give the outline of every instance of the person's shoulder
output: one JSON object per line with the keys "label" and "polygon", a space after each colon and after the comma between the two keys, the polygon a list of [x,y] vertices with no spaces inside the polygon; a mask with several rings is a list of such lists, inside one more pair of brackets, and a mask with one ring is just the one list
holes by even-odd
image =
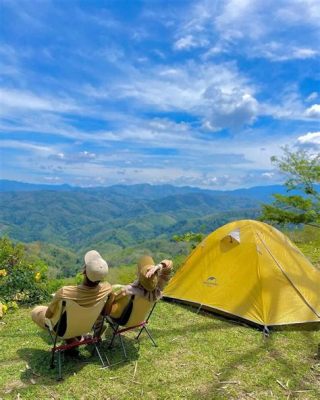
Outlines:
{"label": "person's shoulder", "polygon": [[101,282],[99,285],[100,291],[111,292],[112,290],[112,285],[108,282]]}
{"label": "person's shoulder", "polygon": [[56,292],[52,294],[52,301],[55,302],[59,300],[64,297],[65,292],[64,289],[66,287],[61,287],[61,288],[56,291]]}
{"label": "person's shoulder", "polygon": [[63,294],[65,290],[65,288],[68,288],[68,286],[64,286],[62,287],[55,292],[55,296],[58,296]]}
{"label": "person's shoulder", "polygon": [[63,297],[67,296],[72,293],[72,294],[78,291],[78,286],[74,286],[70,285],[68,286],[64,286],[61,288],[56,292],[56,296],[60,296]]}
{"label": "person's shoulder", "polygon": [[73,285],[69,285],[68,286],[64,286],[59,290],[63,291],[76,290],[77,290],[78,286]]}

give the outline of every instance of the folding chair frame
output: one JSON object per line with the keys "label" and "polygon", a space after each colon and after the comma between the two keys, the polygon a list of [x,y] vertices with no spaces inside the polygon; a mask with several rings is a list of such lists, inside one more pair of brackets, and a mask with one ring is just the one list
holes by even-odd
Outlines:
{"label": "folding chair frame", "polygon": [[110,316],[106,316],[106,320],[112,328],[113,332],[111,340],[108,346],[109,349],[111,349],[114,343],[116,336],[118,336],[120,341],[124,356],[124,361],[128,359],[124,343],[122,336],[123,333],[139,328],[140,328],[139,332],[135,339],[138,340],[142,332],[145,330],[151,341],[156,348],[158,346],[157,345],[150,332],[148,328],[147,329],[147,325],[152,314],[157,303],[155,303],[152,308],[147,317],[144,321],[139,324],[133,326],[121,328],[121,325],[115,322]]}
{"label": "folding chair frame", "polygon": [[51,358],[50,367],[51,369],[55,368],[55,356],[57,353],[58,365],[58,380],[62,380],[62,355],[64,351],[84,345],[91,344],[94,346],[94,350],[92,353],[93,356],[95,350],[96,351],[103,368],[109,367],[111,365],[108,358],[104,352],[103,354],[108,364],[105,363],[101,354],[101,349],[99,349],[100,345],[102,341],[101,336],[103,325],[105,319],[105,315],[103,315],[103,319],[100,330],[97,336],[94,337],[77,340],[69,344],[57,345],[59,329],[61,324],[62,316],[65,310],[66,305],[66,301],[62,299],[62,304],[60,316],[58,322],[56,326],[56,330],[54,331],[47,326],[53,345],[51,352]]}

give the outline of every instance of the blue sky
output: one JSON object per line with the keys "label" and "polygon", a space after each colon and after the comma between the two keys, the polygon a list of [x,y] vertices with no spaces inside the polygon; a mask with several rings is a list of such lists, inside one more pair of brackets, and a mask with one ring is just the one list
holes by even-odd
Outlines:
{"label": "blue sky", "polygon": [[282,154],[281,146],[288,145],[292,149],[305,148],[313,152],[320,152],[320,10],[319,0],[247,0],[147,1],[1,0],[0,56],[1,178],[37,183],[66,183],[83,186],[141,183],[187,185],[218,189],[229,189],[277,183],[284,180],[270,163],[270,156]]}

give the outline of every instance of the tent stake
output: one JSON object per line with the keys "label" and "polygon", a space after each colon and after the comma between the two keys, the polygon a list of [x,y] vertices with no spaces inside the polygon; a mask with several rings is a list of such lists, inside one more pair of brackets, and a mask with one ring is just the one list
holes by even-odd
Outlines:
{"label": "tent stake", "polygon": [[269,326],[264,326],[263,331],[264,337],[267,338],[270,336],[270,331],[268,327]]}

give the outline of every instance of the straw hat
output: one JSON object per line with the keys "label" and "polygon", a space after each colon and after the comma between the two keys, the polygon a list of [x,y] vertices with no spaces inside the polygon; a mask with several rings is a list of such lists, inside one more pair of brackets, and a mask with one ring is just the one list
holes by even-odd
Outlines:
{"label": "straw hat", "polygon": [[152,277],[146,278],[146,274],[149,269],[155,265],[154,261],[151,256],[150,256],[144,255],[146,256],[141,257],[138,262],[138,278],[139,282],[143,287],[145,289],[148,291],[152,291],[156,289],[158,282],[158,274],[156,273],[151,276]]}

